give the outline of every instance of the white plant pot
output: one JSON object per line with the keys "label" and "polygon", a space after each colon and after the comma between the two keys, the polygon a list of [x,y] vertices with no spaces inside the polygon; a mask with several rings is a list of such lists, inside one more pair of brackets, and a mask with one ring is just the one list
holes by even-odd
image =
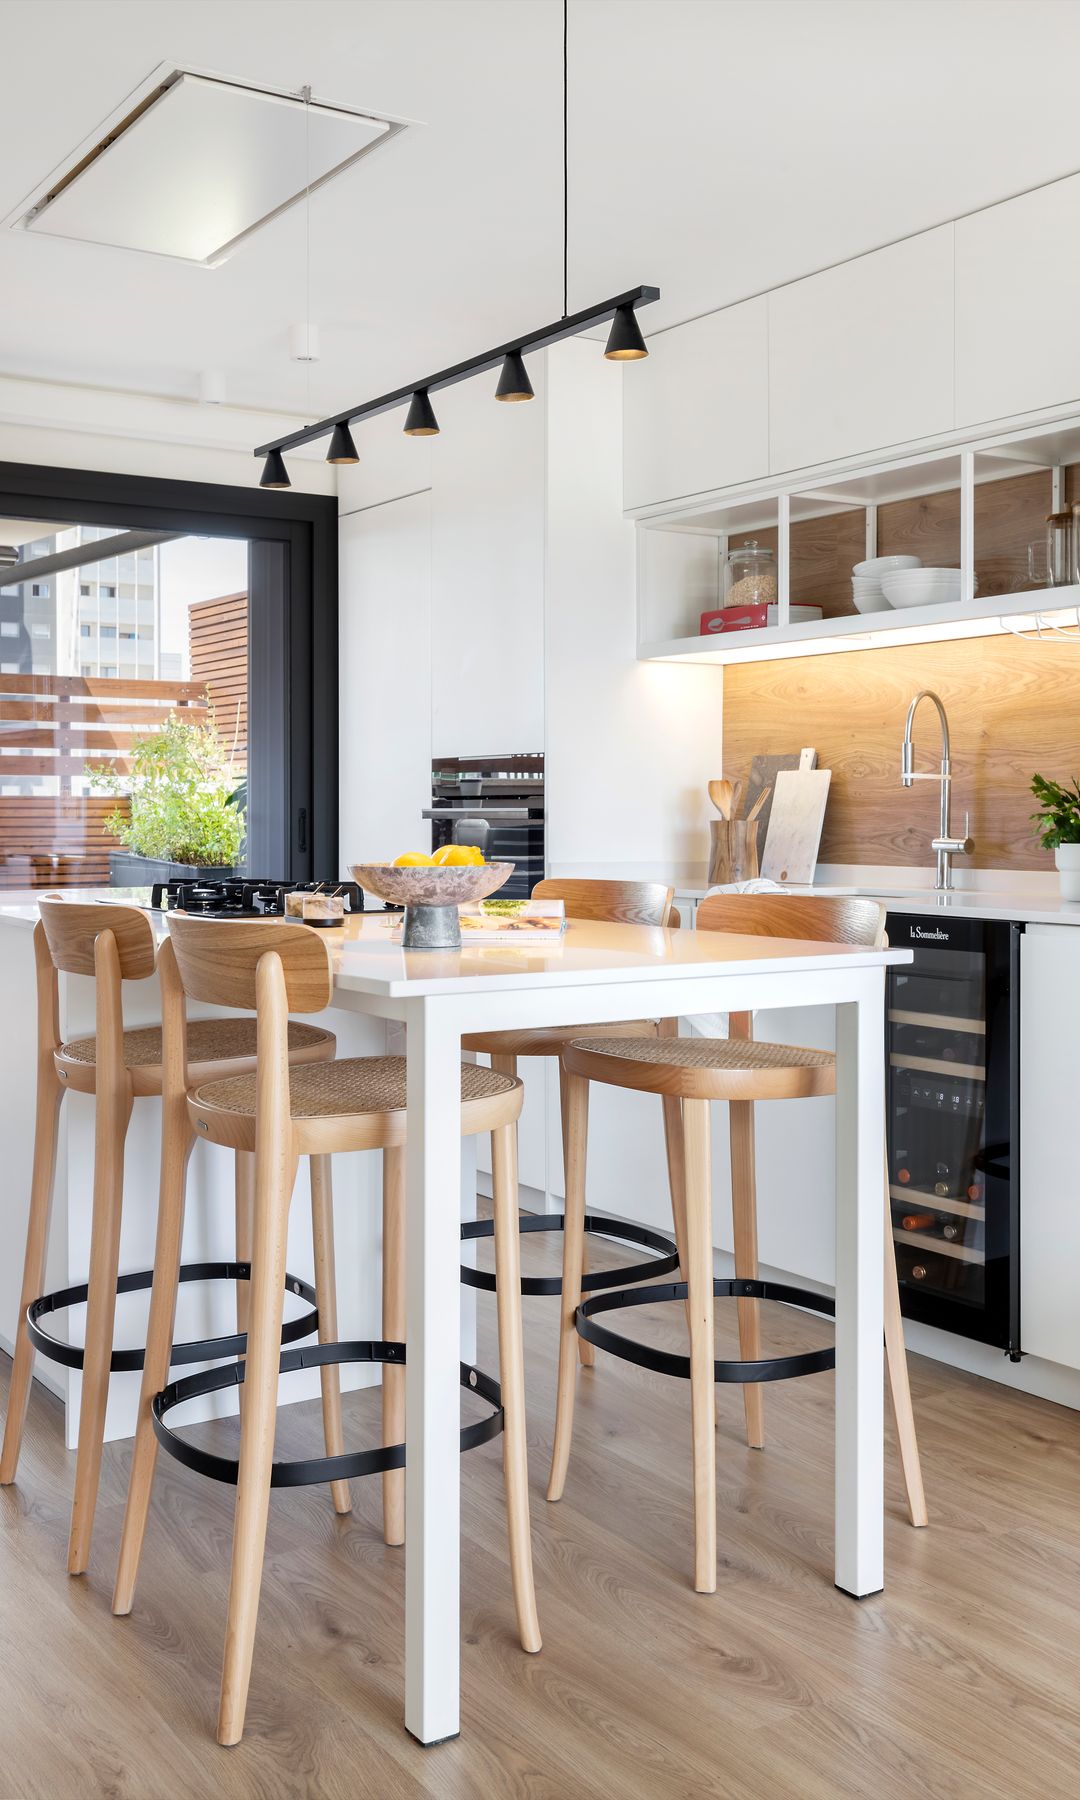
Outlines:
{"label": "white plant pot", "polygon": [[1080,902],[1080,844],[1059,845],[1055,851],[1055,860],[1060,879],[1060,890],[1062,899],[1069,901]]}

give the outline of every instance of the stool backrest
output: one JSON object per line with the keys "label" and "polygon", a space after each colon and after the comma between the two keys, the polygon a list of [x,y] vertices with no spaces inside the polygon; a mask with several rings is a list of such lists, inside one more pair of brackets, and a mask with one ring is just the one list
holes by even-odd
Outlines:
{"label": "stool backrest", "polygon": [[720,894],[708,897],[699,904],[696,917],[697,928],[736,934],[831,942],[870,948],[881,948],[885,939],[886,907],[874,899],[861,896],[815,896],[778,893]]}
{"label": "stool backrest", "polygon": [[533,890],[533,898],[563,900],[567,919],[612,923],[627,923],[651,926],[667,926],[671,918],[674,889],[659,883],[577,878],[553,878],[540,881]]}
{"label": "stool backrest", "polygon": [[65,973],[95,976],[95,942],[105,931],[111,932],[115,942],[121,980],[139,980],[152,976],[155,966],[155,947],[153,931],[146,913],[139,908],[117,904],[82,903],[43,897],[39,903],[41,921],[53,967]]}
{"label": "stool backrest", "polygon": [[332,966],[328,946],[317,930],[299,923],[287,924],[272,921],[216,921],[175,912],[169,915],[169,931],[182,988],[190,998],[214,1005],[257,1010],[257,971],[261,958],[274,952],[281,963],[287,1007],[294,1012],[317,1012],[328,1006],[332,991]]}

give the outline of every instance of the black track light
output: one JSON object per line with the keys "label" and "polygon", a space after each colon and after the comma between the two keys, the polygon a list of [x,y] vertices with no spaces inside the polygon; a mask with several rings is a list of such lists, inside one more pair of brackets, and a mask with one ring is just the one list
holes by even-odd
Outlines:
{"label": "black track light", "polygon": [[267,454],[259,483],[261,488],[280,489],[287,489],[291,487],[291,482],[287,472],[281,452],[277,449],[271,449]]}
{"label": "black track light", "polygon": [[495,396],[498,401],[513,402],[529,400],[534,397],[534,391],[528,376],[520,351],[515,350],[507,353],[504,360]]}
{"label": "black track light", "polygon": [[349,427],[346,423],[338,423],[334,428],[325,460],[328,464],[341,465],[352,465],[360,461]]}
{"label": "black track light", "polygon": [[633,307],[624,305],[616,308],[604,355],[609,360],[634,360],[647,357],[648,351],[636,319]]}
{"label": "black track light", "polygon": [[[349,453],[339,460],[355,460],[351,429],[358,422],[402,406],[408,407],[404,431],[413,436],[434,435],[440,430],[429,400],[431,394],[501,366],[496,395],[501,402],[527,400],[535,397],[524,362],[525,357],[612,321],[606,354],[615,360],[641,358],[649,353],[637,325],[635,308],[659,300],[659,289],[641,285],[573,314],[565,313],[550,325],[516,338],[511,349],[505,343],[365,401],[256,448],[254,455],[267,459],[260,486],[288,488],[290,484],[281,459],[282,454],[304,444],[333,437],[328,461],[338,461],[340,447]],[[347,421],[338,433],[338,421]]]}
{"label": "black track light", "polygon": [[403,431],[406,436],[424,437],[439,434],[440,428],[426,388],[421,388],[413,394]]}

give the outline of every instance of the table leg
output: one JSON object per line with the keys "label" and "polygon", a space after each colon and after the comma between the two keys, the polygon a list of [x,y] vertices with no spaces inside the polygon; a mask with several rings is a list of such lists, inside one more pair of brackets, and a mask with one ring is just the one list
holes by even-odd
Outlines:
{"label": "table leg", "polygon": [[837,1005],[836,1162],[837,1166],[836,1283],[835,1583],[856,1598],[875,1593],[883,1588],[883,1341],[884,1327],[881,1271],[884,1257],[881,1162],[884,1133],[883,1021],[884,971],[867,971],[859,1001]]}
{"label": "table leg", "polygon": [[430,1745],[459,1733],[460,1639],[459,1548],[460,1116],[460,1032],[436,999],[409,1006],[407,1045],[408,1120],[406,1206],[407,1336],[406,1393],[406,1727],[420,1742]]}

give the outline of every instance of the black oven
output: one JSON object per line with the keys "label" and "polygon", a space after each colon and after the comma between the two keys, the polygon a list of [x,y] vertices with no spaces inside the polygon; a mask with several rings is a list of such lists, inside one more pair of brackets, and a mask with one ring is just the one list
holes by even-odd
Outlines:
{"label": "black oven", "polygon": [[432,768],[432,803],[422,816],[431,822],[432,851],[452,842],[477,845],[487,860],[512,861],[515,865],[514,873],[501,891],[507,897],[528,897],[544,875],[544,760],[542,752],[525,754],[435,758]]}
{"label": "black oven", "polygon": [[888,971],[887,1016],[888,1087],[887,1126],[891,1215],[904,1315],[1019,1354],[1019,1148],[1018,991],[1020,926],[1009,922],[891,914],[887,926],[890,946],[914,951],[914,963]]}

